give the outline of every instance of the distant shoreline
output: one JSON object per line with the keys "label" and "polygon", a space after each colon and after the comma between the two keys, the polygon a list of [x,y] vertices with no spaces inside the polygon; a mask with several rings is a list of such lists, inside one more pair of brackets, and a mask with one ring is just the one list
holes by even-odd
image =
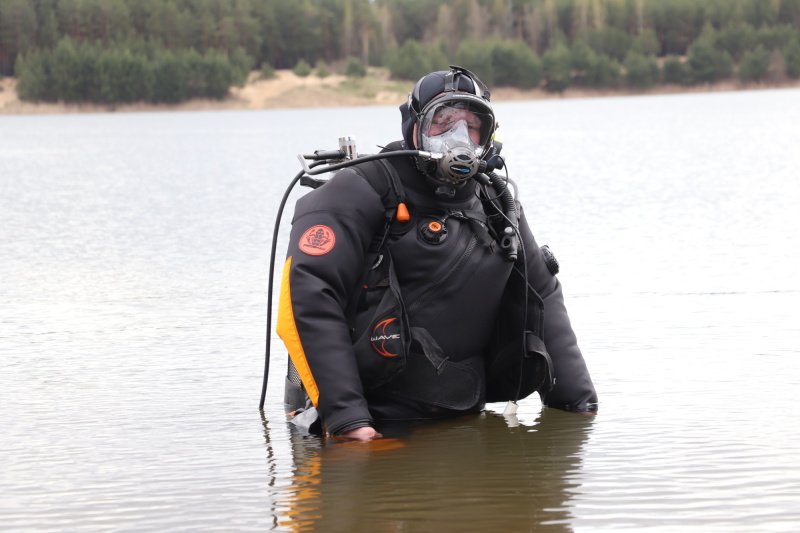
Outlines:
{"label": "distant shoreline", "polygon": [[[289,70],[279,70],[274,79],[261,79],[259,73],[253,72],[243,88],[231,88],[231,95],[223,100],[192,100],[177,104],[158,104],[138,103],[113,106],[94,104],[36,103],[19,101],[16,94],[16,78],[0,79],[0,115],[31,114],[49,114],[221,110],[244,110],[368,106],[397,106],[404,102],[413,86],[413,82],[390,80],[386,71],[371,68],[370,75],[363,79],[354,80],[338,75],[319,78],[313,75],[303,78],[296,76]],[[569,88],[562,94],[547,92],[541,89],[526,90],[507,87],[494,88],[491,92],[493,102],[642,95],[696,93],[786,88],[800,88],[800,80],[789,80],[779,83],[770,82],[744,84],[734,80],[727,80],[718,83],[694,86],[658,85],[646,90],[593,90],[582,88]]]}

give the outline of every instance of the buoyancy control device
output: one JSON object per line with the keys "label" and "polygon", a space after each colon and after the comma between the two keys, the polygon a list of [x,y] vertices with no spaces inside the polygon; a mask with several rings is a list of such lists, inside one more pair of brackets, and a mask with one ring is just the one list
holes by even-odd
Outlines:
{"label": "buoyancy control device", "polygon": [[[372,174],[366,179],[383,200],[386,213],[386,229],[395,220],[401,221],[408,220],[409,216],[400,179],[385,160],[394,157],[407,157],[424,158],[436,162],[440,162],[453,155],[419,150],[404,150],[384,151],[377,154],[359,155],[353,137],[340,137],[338,150],[318,150],[311,154],[299,154],[298,158],[303,168],[290,183],[280,203],[273,232],[270,260],[268,289],[266,343],[264,372],[259,409],[263,411],[266,395],[270,364],[273,283],[277,242],[281,218],[289,195],[297,183],[316,189],[328,182],[318,176],[355,165],[374,161],[378,163],[375,167],[383,170]],[[520,252],[525,256],[518,227],[519,213],[512,189],[513,184],[507,176],[500,177],[493,171],[503,169],[504,161],[500,154],[502,143],[494,141],[490,150],[484,153],[473,176],[479,184],[484,203],[494,207],[495,226],[499,245],[506,261],[516,262]],[[373,252],[377,252],[380,247],[381,236],[376,236]],[[520,398],[520,390],[515,394],[510,394],[508,399],[513,400]],[[377,254],[373,253],[367,257],[370,264],[375,260]],[[523,267],[523,275],[527,286],[527,272]],[[520,325],[524,330],[524,315]],[[523,353],[526,347],[520,346]]]}

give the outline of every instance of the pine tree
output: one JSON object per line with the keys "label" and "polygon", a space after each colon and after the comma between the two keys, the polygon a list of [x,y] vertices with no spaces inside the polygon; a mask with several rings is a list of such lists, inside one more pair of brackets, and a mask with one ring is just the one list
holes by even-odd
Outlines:
{"label": "pine tree", "polygon": [[786,72],[788,76],[796,79],[800,79],[800,42],[796,39],[790,42],[785,49],[784,54],[784,59],[786,67]]}

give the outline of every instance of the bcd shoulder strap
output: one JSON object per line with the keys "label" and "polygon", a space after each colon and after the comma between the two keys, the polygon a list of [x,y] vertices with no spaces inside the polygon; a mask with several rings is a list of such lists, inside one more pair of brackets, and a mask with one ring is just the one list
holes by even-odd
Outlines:
{"label": "bcd shoulder strap", "polygon": [[[363,272],[359,280],[358,287],[363,287],[367,275],[379,264],[383,257],[381,252],[392,224],[397,214],[398,206],[405,201],[405,194],[398,174],[393,165],[383,159],[373,160],[352,167],[358,175],[367,181],[380,197],[384,205],[385,215],[383,228],[375,234],[365,257]],[[346,318],[349,324],[353,324],[355,318],[356,310],[360,297],[355,294],[348,304],[346,311]]]}
{"label": "bcd shoulder strap", "polygon": [[352,167],[354,171],[366,181],[375,191],[380,197],[385,209],[387,220],[395,217],[399,204],[404,203],[406,199],[403,187],[398,174],[393,165],[384,159],[377,159],[379,160],[369,161]]}

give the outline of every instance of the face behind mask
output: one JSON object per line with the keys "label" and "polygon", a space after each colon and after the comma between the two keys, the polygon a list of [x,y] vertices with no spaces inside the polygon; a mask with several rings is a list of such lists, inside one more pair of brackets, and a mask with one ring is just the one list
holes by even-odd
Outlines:
{"label": "face behind mask", "polygon": [[422,135],[424,150],[432,152],[446,153],[455,148],[466,148],[471,150],[477,157],[480,146],[470,138],[468,126],[466,120],[461,119],[447,131],[438,135],[432,136]]}
{"label": "face behind mask", "polygon": [[443,154],[442,159],[438,162],[434,176],[448,184],[457,187],[463,184],[477,172],[479,161],[477,152],[482,148],[471,139],[466,121],[460,120],[446,132],[430,137],[422,135],[424,150]]}

